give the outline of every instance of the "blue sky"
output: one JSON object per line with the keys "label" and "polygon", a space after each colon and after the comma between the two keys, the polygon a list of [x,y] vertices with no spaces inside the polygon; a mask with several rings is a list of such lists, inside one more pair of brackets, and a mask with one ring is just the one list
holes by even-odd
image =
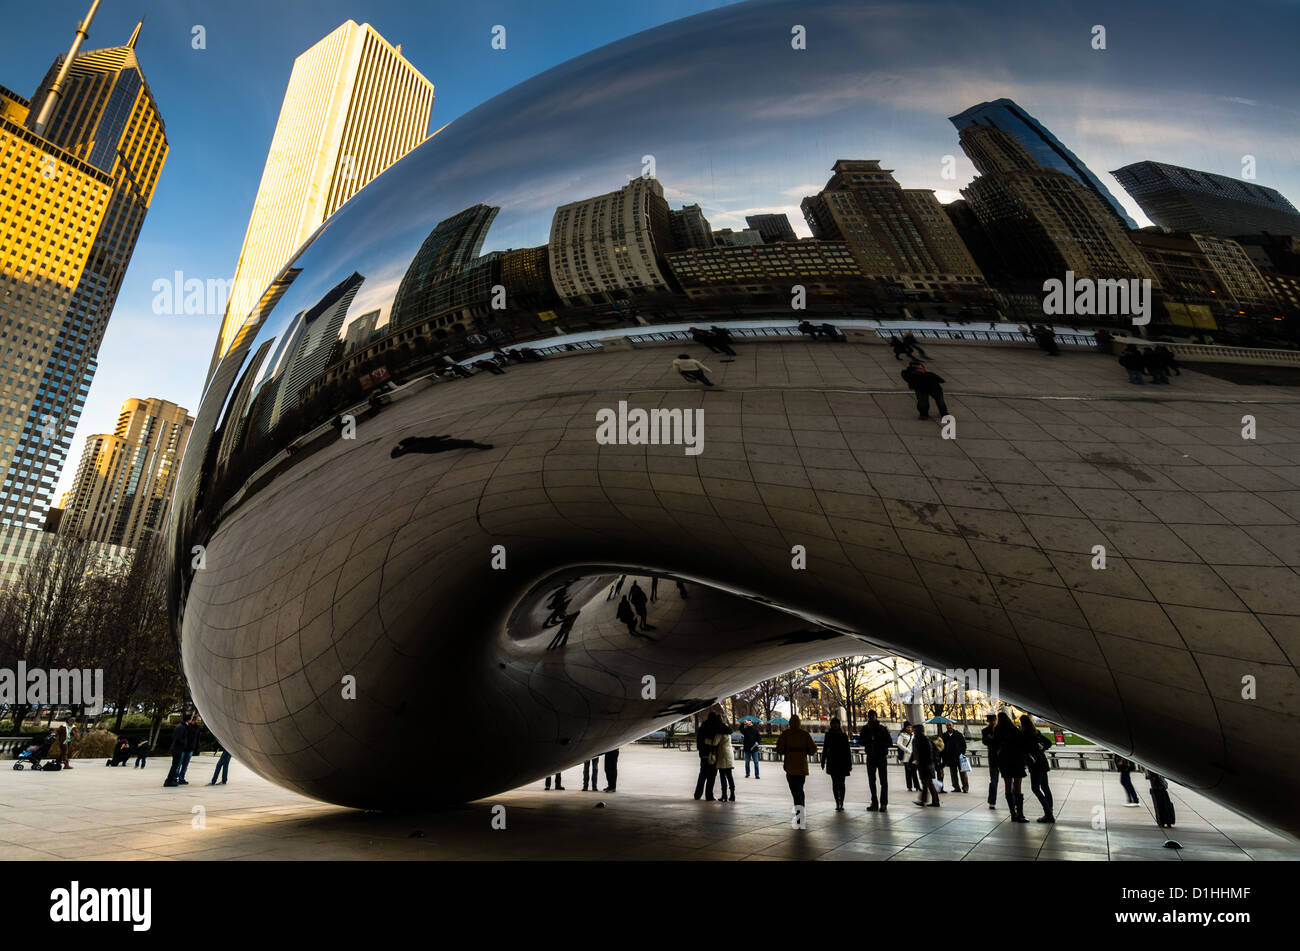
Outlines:
{"label": "blue sky", "polygon": [[[103,0],[86,48],[121,44],[143,12],[147,20],[137,51],[166,123],[171,152],[103,345],[96,378],[59,489],[68,487],[87,434],[112,430],[121,401],[129,396],[169,398],[195,412],[220,317],[154,315],[152,282],[181,270],[186,278],[221,279],[232,275],[293,58],[349,18],[372,24],[435,84],[434,129],[529,77],[589,50],[650,27],[725,4],[707,0],[502,2],[466,3],[438,0],[267,1]],[[1294,37],[1300,33],[1300,11],[1292,3],[1068,3],[1049,0],[1005,0],[986,4],[867,4],[861,14],[872,19],[871,46],[851,87],[826,89],[797,100],[775,96],[755,112],[779,122],[831,114],[846,101],[870,96],[882,124],[858,133],[855,158],[881,158],[907,187],[934,188],[946,202],[972,177],[946,116],[984,99],[1010,96],[1038,117],[1088,164],[1145,225],[1146,221],[1105,172],[1145,157],[1238,176],[1242,154],[1258,155],[1258,180],[1300,203],[1300,139],[1296,132]],[[56,54],[67,47],[89,0],[0,0],[0,83],[29,96]],[[791,181],[786,198],[795,228],[807,233],[797,213],[798,197],[823,185],[821,180]],[[707,190],[664,178],[674,206]],[[715,226],[742,226],[739,201],[731,214],[707,207]],[[1107,25],[1108,50],[1099,53],[1087,45],[1092,25]],[[959,159],[956,181],[940,178],[938,157],[947,152]],[[491,49],[491,29],[497,23],[507,27],[507,50]],[[191,47],[192,26],[206,28],[206,50]],[[764,93],[762,63],[753,63],[754,95]]]}

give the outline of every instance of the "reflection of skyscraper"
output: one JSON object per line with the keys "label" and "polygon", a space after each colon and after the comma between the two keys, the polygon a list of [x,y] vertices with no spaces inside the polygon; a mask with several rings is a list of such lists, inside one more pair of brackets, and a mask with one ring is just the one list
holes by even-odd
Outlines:
{"label": "reflection of skyscraper", "polygon": [[711,227],[698,204],[691,204],[677,210],[669,210],[669,216],[673,250],[682,250],[690,248],[707,248],[715,246]]}
{"label": "reflection of skyscraper", "polygon": [[992,243],[1008,273],[1034,281],[1071,271],[1081,278],[1139,278],[1151,276],[1151,270],[1129,239],[1129,233],[1095,194],[1068,174],[1038,166],[1026,148],[1010,134],[989,126],[964,127],[959,137],[963,148],[982,171],[962,193]]}
{"label": "reflection of skyscraper", "polygon": [[[389,327],[394,330],[417,323],[445,310],[466,302],[467,289],[458,280],[478,259],[478,254],[491,224],[500,208],[478,203],[438,223],[426,238],[408,266],[394,298],[390,314]],[[486,298],[491,286],[489,281],[479,288]]]}
{"label": "reflection of skyscraper", "polygon": [[839,160],[833,166],[834,174],[821,194],[805,198],[801,207],[816,239],[846,241],[865,275],[894,281],[911,293],[930,297],[941,291],[983,289],[985,279],[931,190],[902,188],[889,170],[883,170],[877,160]]}
{"label": "reflection of skyscraper", "polygon": [[660,264],[660,256],[671,247],[670,213],[658,179],[638,177],[617,191],[557,207],[553,217],[549,243],[551,276],[557,292],[568,304],[606,304],[624,293],[668,292],[670,287]]}
{"label": "reflection of skyscraper", "polygon": [[[39,381],[23,426],[13,426],[19,442],[0,494],[1,522],[40,527],[95,371],[95,359],[168,151],[163,123],[135,55],[138,26],[125,46],[79,52],[69,61],[61,55],[50,68],[37,91],[26,123],[31,136],[46,102],[43,138],[108,176],[113,186],[99,227],[85,229],[86,238],[94,237],[73,297],[64,310],[58,333],[37,345],[37,338],[30,334]],[[49,207],[38,209],[47,226],[57,217]],[[41,171],[56,180],[63,170],[57,163]],[[78,229],[90,222],[76,221]]]}
{"label": "reflection of skyscraper", "polygon": [[357,349],[366,345],[375,330],[381,311],[377,309],[362,315],[347,326],[344,338],[343,355],[345,356]]}
{"label": "reflection of skyscraper", "polygon": [[1064,173],[1088,189],[1121,224],[1130,229],[1136,228],[1136,224],[1127,214],[1118,201],[1087,166],[1052,133],[1011,99],[1001,99],[981,103],[949,118],[959,132],[969,126],[978,125],[1000,129],[1017,140],[1040,166]]}
{"label": "reflection of skyscraper", "polygon": [[1300,235],[1300,211],[1276,190],[1225,176],[1152,161],[1141,161],[1111,172],[1155,224],[1176,231],[1198,232],[1228,236],[1264,233]]}
{"label": "reflection of skyscraper", "polygon": [[759,231],[764,243],[793,242],[798,240],[786,214],[759,214],[745,217],[749,228]]}
{"label": "reflection of skyscraper", "polygon": [[228,351],[238,330],[266,286],[309,236],[351,196],[426,138],[434,96],[433,85],[370,26],[349,20],[295,60],[241,252],[213,363]]}
{"label": "reflection of skyscraper", "polygon": [[183,407],[158,399],[127,399],[123,404],[115,433],[89,436],[60,528],[62,532],[95,541],[135,548],[145,543],[161,529],[172,495],[177,471],[193,421]]}
{"label": "reflection of skyscraper", "polygon": [[348,309],[365,279],[361,274],[355,272],[330,290],[317,304],[303,314],[292,341],[281,362],[284,382],[277,394],[270,425],[274,426],[285,410],[296,405],[299,392],[325,368],[331,351],[338,340]]}

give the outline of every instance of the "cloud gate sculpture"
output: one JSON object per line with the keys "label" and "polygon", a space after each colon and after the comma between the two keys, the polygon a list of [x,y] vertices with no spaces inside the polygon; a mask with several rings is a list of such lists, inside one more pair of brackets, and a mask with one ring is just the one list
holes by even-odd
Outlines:
{"label": "cloud gate sculpture", "polygon": [[[891,351],[865,335],[842,343],[791,336],[740,345],[734,363],[694,342],[586,345],[463,379],[445,360],[523,344],[540,351],[554,333],[744,321],[865,321],[927,296],[967,319],[997,320],[996,304],[982,280],[905,287],[865,275],[853,237],[826,221],[839,197],[880,183],[906,213],[927,215],[958,137],[948,119],[982,98],[991,82],[958,82],[945,45],[919,44],[936,12],[986,58],[1005,44],[983,10],[804,2],[733,6],[628,38],[548,71],[460,117],[376,180],[321,228],[266,292],[206,391],[182,467],[169,531],[173,620],[193,698],[211,728],[240,760],[268,779],[326,801],[370,809],[424,806],[487,797],[604,752],[776,673],[876,646],[941,668],[996,669],[1004,699],[1104,743],[1276,828],[1300,831],[1285,788],[1300,777],[1284,749],[1297,731],[1300,642],[1300,405],[1284,393],[1189,373],[1156,392],[1127,386],[1113,359],[1080,350],[1052,359],[1030,345],[934,345],[929,355],[947,382],[957,438],[916,417]],[[663,409],[670,424],[702,419],[702,442],[597,439],[598,413]],[[1072,108],[1070,99],[1005,66],[996,78],[1044,114]],[[633,579],[650,594],[650,629],[620,621],[617,610]],[[713,388],[682,379],[670,362],[683,351],[711,366]],[[806,291],[805,312],[790,309],[794,283]],[[1258,421],[1256,439],[1241,438],[1244,414]]]}

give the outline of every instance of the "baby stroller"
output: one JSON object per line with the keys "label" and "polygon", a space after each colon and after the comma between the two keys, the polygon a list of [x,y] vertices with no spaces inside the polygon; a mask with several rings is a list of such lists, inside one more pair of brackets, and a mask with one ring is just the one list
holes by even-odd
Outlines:
{"label": "baby stroller", "polygon": [[[51,768],[49,763],[44,768],[40,764],[41,760],[48,756],[51,747],[55,741],[56,737],[55,733],[51,731],[40,744],[35,744],[20,752],[12,769],[19,771],[28,768],[35,770]],[[57,761],[52,761],[57,769]]]}

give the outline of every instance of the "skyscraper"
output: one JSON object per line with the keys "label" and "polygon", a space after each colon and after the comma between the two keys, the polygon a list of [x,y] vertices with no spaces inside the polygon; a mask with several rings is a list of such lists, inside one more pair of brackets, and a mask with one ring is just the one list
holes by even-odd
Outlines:
{"label": "skyscraper", "polygon": [[[6,278],[23,279],[26,285],[9,304],[20,326],[9,331],[4,363],[25,392],[12,392],[2,429],[6,442],[4,482],[0,489],[0,525],[40,528],[96,368],[95,359],[168,151],[163,123],[135,53],[139,25],[124,46],[81,52],[80,47],[90,24],[86,18],[70,51],[54,61],[30,103],[7,93],[5,134],[16,139],[0,161],[22,161],[18,182],[0,184],[6,194],[17,197],[21,188],[34,185],[58,205],[29,204],[39,217],[34,227],[18,219],[21,200],[4,213],[5,246],[14,249],[19,269],[40,260],[51,270],[36,280],[53,282],[40,288],[30,286],[34,272],[5,269]],[[103,205],[91,216],[85,202],[65,202],[84,187],[88,202]],[[30,228],[34,249],[29,261],[25,242],[17,243],[18,232]],[[56,245],[70,240],[83,250]],[[35,168],[37,179],[23,182]]]}
{"label": "skyscraper", "polygon": [[1138,227],[1118,201],[1087,166],[1054,135],[1037,120],[1011,99],[1002,98],[993,101],[981,103],[949,118],[958,131],[974,125],[996,128],[1009,134],[1022,145],[1035,162],[1044,168],[1057,170],[1071,177],[1092,192],[1121,224],[1130,229]]}
{"label": "skyscraper", "polygon": [[981,172],[962,193],[996,250],[1007,273],[1034,282],[1071,271],[1080,277],[1122,279],[1152,277],[1151,268],[1129,240],[1128,234],[1097,196],[1068,174],[1039,166],[1022,143],[1010,134],[991,126],[970,126],[960,132],[961,145]]}
{"label": "skyscraper", "polygon": [[1140,161],[1111,172],[1155,224],[1172,230],[1229,236],[1255,234],[1267,232],[1278,235],[1300,235],[1300,211],[1275,189],[1220,175],[1153,161]]}
{"label": "skyscraper", "polygon": [[239,330],[268,285],[313,232],[349,198],[426,138],[434,97],[434,86],[371,26],[349,20],[295,59],[242,248],[211,367],[229,351]]}
{"label": "skyscraper", "polygon": [[711,227],[699,204],[690,204],[677,210],[669,210],[670,228],[674,250],[682,250],[690,248],[712,248],[715,243]]}
{"label": "skyscraper", "polygon": [[173,492],[177,471],[193,421],[184,408],[160,399],[128,399],[123,403],[115,433],[90,435],[78,468],[76,479],[69,494],[59,531],[93,541],[133,548],[140,547],[162,528]]}
{"label": "skyscraper", "polygon": [[890,280],[916,296],[934,297],[941,291],[986,289],[985,279],[931,190],[903,188],[877,160],[839,160],[833,165],[834,174],[821,193],[804,199],[801,207],[816,239],[846,241],[865,276]]}

